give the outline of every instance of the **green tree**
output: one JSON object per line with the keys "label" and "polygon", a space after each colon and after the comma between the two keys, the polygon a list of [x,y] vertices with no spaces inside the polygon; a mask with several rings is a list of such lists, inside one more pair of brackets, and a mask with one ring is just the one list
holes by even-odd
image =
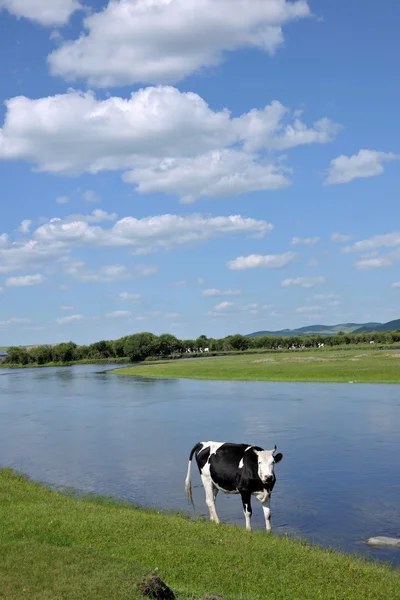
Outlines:
{"label": "green tree", "polygon": [[65,363],[66,362],[70,362],[76,359],[76,351],[77,345],[72,342],[62,343],[57,345],[53,347],[53,360],[59,362]]}
{"label": "green tree", "polygon": [[170,334],[166,333],[167,334],[161,334],[158,338],[157,345],[158,353],[162,355],[167,356],[173,354],[181,349],[182,343],[174,336]]}
{"label": "green tree", "polygon": [[124,347],[125,356],[129,357],[130,361],[138,361],[143,360],[147,357],[156,354],[158,342],[157,336],[149,332],[142,332],[127,337]]}

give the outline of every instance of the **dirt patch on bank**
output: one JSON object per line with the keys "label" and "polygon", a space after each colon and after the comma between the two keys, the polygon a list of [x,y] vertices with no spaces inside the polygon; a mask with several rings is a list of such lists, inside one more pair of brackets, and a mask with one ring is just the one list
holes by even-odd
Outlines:
{"label": "dirt patch on bank", "polygon": [[277,361],[271,358],[263,358],[265,359],[261,359],[252,361],[254,363],[276,363]]}
{"label": "dirt patch on bank", "polygon": [[313,362],[320,363],[333,362],[337,360],[338,359],[332,358],[327,358],[308,356],[296,357],[292,356],[294,357],[288,357],[283,359],[284,362]]}

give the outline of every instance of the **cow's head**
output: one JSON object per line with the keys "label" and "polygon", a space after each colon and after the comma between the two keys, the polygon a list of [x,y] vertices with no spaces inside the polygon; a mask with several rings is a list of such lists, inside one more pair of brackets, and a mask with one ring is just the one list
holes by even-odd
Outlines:
{"label": "cow's head", "polygon": [[273,450],[264,450],[260,451],[254,450],[257,456],[258,464],[258,474],[263,484],[272,483],[275,477],[274,470],[274,465],[282,460],[283,456],[282,453],[275,454],[277,447],[275,446]]}

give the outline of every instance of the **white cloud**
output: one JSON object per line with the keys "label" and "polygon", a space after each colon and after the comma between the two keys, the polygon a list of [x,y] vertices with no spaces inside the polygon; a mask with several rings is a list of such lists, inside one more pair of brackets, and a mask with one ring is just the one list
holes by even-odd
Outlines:
{"label": "white cloud", "polygon": [[86,202],[99,202],[100,200],[99,196],[98,195],[95,191],[91,190],[86,190],[83,194],[83,200]]}
{"label": "white cloud", "polygon": [[342,155],[332,160],[325,183],[326,185],[333,184],[347,183],[357,178],[364,178],[379,175],[384,172],[383,163],[400,158],[394,154],[365,149],[361,149],[358,153],[352,156],[348,156]]}
{"label": "white cloud", "polygon": [[136,293],[122,292],[117,296],[122,300],[127,301],[139,301],[141,298],[141,294]]}
{"label": "white cloud", "polygon": [[138,83],[169,83],[178,81],[204,67],[211,67],[222,63],[225,53],[244,48],[255,48],[273,55],[284,40],[282,28],[286,23],[311,16],[310,10],[306,1],[269,0],[265,2],[257,0],[238,1],[228,0],[125,0],[118,2],[110,0],[106,8],[87,17],[84,22],[86,33],[73,41],[67,41],[49,56],[49,62],[52,73],[69,79],[86,78],[91,86],[107,87]]}
{"label": "white cloud", "polygon": [[397,251],[385,254],[378,255],[367,255],[356,262],[356,267],[360,270],[371,270],[381,268],[391,267],[396,261],[400,259],[400,252],[398,249]]}
{"label": "white cloud", "polygon": [[83,315],[79,314],[76,314],[65,317],[57,318],[56,321],[59,324],[66,324],[77,321],[81,320],[84,318]]}
{"label": "white cloud", "polygon": [[344,243],[349,241],[352,239],[352,235],[342,234],[338,232],[336,232],[331,235],[331,241],[337,243]]}
{"label": "white cloud", "polygon": [[313,245],[319,242],[319,237],[313,237],[305,238],[293,237],[291,243],[293,245]]}
{"label": "white cloud", "polygon": [[32,222],[31,220],[26,219],[21,222],[19,227],[18,227],[17,231],[21,233],[29,233]]}
{"label": "white cloud", "polygon": [[[256,235],[261,237],[273,230],[273,225],[265,221],[234,215],[226,217],[206,217],[196,214],[182,216],[166,214],[140,219],[126,217],[116,222],[112,227],[104,228],[98,225],[91,225],[87,221],[93,218],[99,219],[99,211],[94,211],[91,216],[85,216],[83,221],[72,221],[67,217],[63,219],[53,219],[37,228],[32,234],[31,239],[23,242],[12,242],[6,234],[0,235],[0,273],[37,269],[52,263],[56,263],[68,257],[72,248],[87,246],[127,246],[145,248],[150,252],[160,248],[167,249],[184,244],[202,242],[214,237],[239,234]],[[155,266],[139,266],[137,268],[137,275],[147,275],[155,272]],[[202,284],[203,280],[199,278],[198,283]]]}
{"label": "white cloud", "polygon": [[202,295],[205,296],[233,296],[240,295],[240,290],[230,289],[225,290],[221,290],[213,288],[209,289],[206,289],[202,291]]}
{"label": "white cloud", "polygon": [[241,270],[257,268],[282,268],[294,260],[297,256],[297,254],[293,252],[287,252],[280,255],[257,255],[241,256],[227,263],[228,268],[232,270]]}
{"label": "white cloud", "polygon": [[120,310],[116,310],[106,314],[106,318],[120,318],[127,317],[131,315],[131,313],[130,311]]}
{"label": "white cloud", "polygon": [[347,253],[354,252],[364,252],[374,250],[381,248],[391,248],[395,247],[400,246],[400,232],[394,232],[386,234],[378,234],[364,240],[359,241],[351,245],[344,248],[343,252]]}
{"label": "white cloud", "polygon": [[395,289],[399,289],[400,287],[400,282],[393,282],[391,285],[392,288]]}
{"label": "white cloud", "polygon": [[299,307],[295,309],[295,312],[300,313],[314,313],[314,314],[323,309],[322,308],[321,306],[305,306],[303,307]]}
{"label": "white cloud", "polygon": [[65,269],[66,273],[75,279],[87,283],[107,283],[129,278],[131,274],[126,266],[122,265],[106,265],[96,271],[88,269],[83,261],[79,260],[76,260],[69,263]]}
{"label": "white cloud", "polygon": [[4,293],[4,288],[0,286],[0,294]]}
{"label": "white cloud", "polygon": [[64,305],[59,307],[61,308],[59,309],[66,311],[73,310],[73,306],[70,306]]}
{"label": "white cloud", "polygon": [[216,317],[225,316],[226,313],[232,309],[235,305],[234,303],[226,301],[225,301],[216,305],[213,310],[207,312],[205,316],[212,317]]}
{"label": "white cloud", "polygon": [[28,324],[32,322],[30,319],[13,317],[5,320],[0,320],[0,327],[5,328],[14,325],[24,324]]}
{"label": "white cloud", "polygon": [[319,261],[317,259],[313,258],[308,261],[308,265],[311,267],[315,267],[319,265]]}
{"label": "white cloud", "polygon": [[30,275],[10,277],[6,280],[5,285],[9,287],[24,287],[31,286],[43,283],[47,279],[43,275],[39,274]]}
{"label": "white cloud", "polygon": [[305,277],[289,278],[282,281],[281,284],[283,287],[292,286],[300,286],[304,288],[311,288],[317,285],[322,284],[326,281],[324,277],[320,276],[314,277]]}
{"label": "white cloud", "polygon": [[172,282],[175,287],[183,287],[193,285],[203,285],[204,283],[204,279],[202,278],[197,278],[197,279],[193,281],[185,280],[181,280],[176,282]]}
{"label": "white cloud", "polygon": [[68,21],[73,12],[81,8],[81,4],[76,0],[0,0],[0,9],[6,9],[12,14],[18,17],[22,17],[36,22],[44,26],[58,26],[65,25]]}
{"label": "white cloud", "polygon": [[315,123],[310,129],[277,100],[260,110],[256,109],[237,117],[232,117],[229,110],[213,111],[199,95],[191,92],[180,92],[177,88],[160,86],[140,89],[127,98],[112,97],[99,101],[93,93],[70,90],[64,94],[36,99],[19,96],[6,101],[6,114],[3,127],[0,131],[0,160],[23,160],[34,165],[40,171],[65,174],[94,173],[111,170],[124,171],[124,180],[134,184],[138,192],[147,193],[155,191],[178,195],[185,203],[203,196],[215,198],[260,190],[273,190],[285,187],[290,183],[285,174],[292,172],[276,156],[276,152],[286,148],[312,143],[327,143],[333,139],[340,127],[324,118],[323,136]]}
{"label": "white cloud", "polygon": [[61,204],[65,204],[69,202],[70,198],[67,196],[61,196],[56,198],[56,203]]}
{"label": "white cloud", "polygon": [[316,294],[307,299],[308,301],[312,301],[314,300],[318,301],[327,300],[334,300],[340,298],[340,296],[336,294],[332,293],[327,293],[325,294]]}
{"label": "white cloud", "polygon": [[193,158],[173,158],[136,168],[124,174],[123,179],[126,183],[134,183],[137,187],[137,191],[141,193],[152,193],[159,192],[167,194],[176,194],[180,199],[182,203],[189,204],[202,197],[217,198],[240,195],[244,193],[259,191],[278,190],[289,186],[290,182],[282,173],[289,170],[280,165],[257,163],[257,157],[246,153],[234,150],[216,150]]}
{"label": "white cloud", "polygon": [[61,219],[57,218],[50,220],[50,222],[58,222],[56,223],[64,222],[68,223],[75,222],[98,223],[103,222],[112,222],[117,220],[118,216],[116,213],[108,213],[100,209],[94,209],[91,214],[82,215],[84,214],[70,215],[65,217]]}
{"label": "white cloud", "polygon": [[126,217],[118,221],[109,230],[90,226],[86,220],[69,222],[64,219],[53,219],[48,223],[39,227],[33,234],[34,239],[51,243],[58,242],[70,245],[125,246],[145,246],[171,248],[177,245],[194,242],[204,241],[212,237],[237,233],[244,233],[265,235],[273,229],[273,225],[266,222],[235,215],[227,217],[204,217],[198,214],[183,216],[166,214],[138,219],[131,217]]}

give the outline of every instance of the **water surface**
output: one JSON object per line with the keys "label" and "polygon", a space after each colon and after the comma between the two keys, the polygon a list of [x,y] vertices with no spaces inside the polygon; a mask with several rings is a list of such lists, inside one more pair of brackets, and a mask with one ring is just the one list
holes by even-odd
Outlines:
{"label": "water surface", "polygon": [[[16,370],[0,370],[0,464],[21,470],[33,478],[52,484],[73,487],[83,491],[117,496],[162,509],[190,511],[183,491],[189,451],[198,440],[212,440],[244,442],[270,449],[276,444],[285,458],[276,467],[277,482],[271,502],[273,527],[276,532],[299,535],[319,544],[368,555],[400,564],[400,550],[370,549],[359,542],[375,535],[400,536],[400,387],[395,385],[368,385],[206,381],[143,379],[109,374],[105,365],[77,365],[72,367]],[[217,510],[221,519],[244,526],[240,497],[218,494]],[[199,473],[193,468],[194,497],[197,514],[207,515]],[[253,527],[264,528],[261,505],[253,499]]]}

